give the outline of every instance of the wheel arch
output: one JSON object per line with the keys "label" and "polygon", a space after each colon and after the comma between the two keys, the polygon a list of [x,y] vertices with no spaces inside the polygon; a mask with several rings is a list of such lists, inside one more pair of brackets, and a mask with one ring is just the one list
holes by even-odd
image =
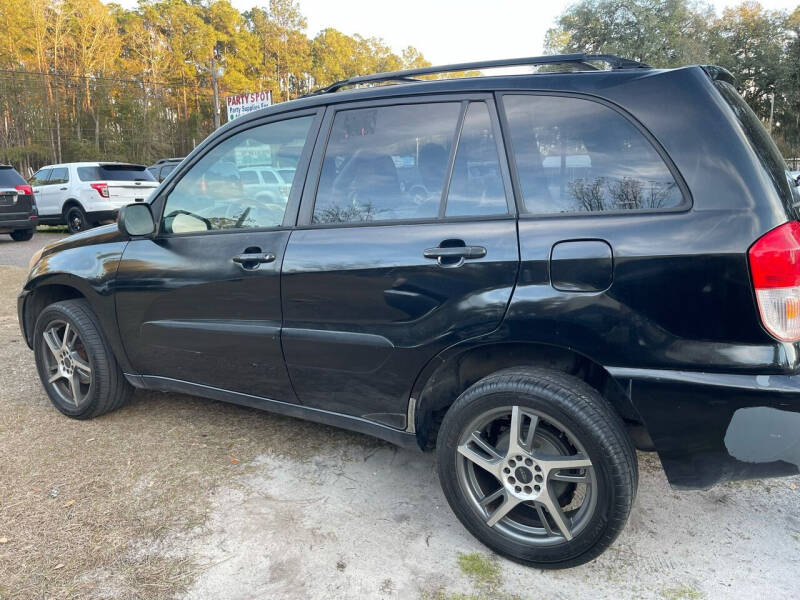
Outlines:
{"label": "wheel arch", "polygon": [[601,394],[621,417],[635,446],[643,450],[653,450],[652,441],[628,393],[604,367],[590,358],[569,348],[532,342],[498,342],[477,344],[450,350],[434,359],[417,379],[409,405],[409,424],[413,423],[418,442],[421,448],[430,450],[434,447],[438,430],[444,415],[462,392],[487,375],[511,367],[545,367],[566,373],[584,380]]}
{"label": "wheel arch", "polygon": [[61,212],[62,215],[65,219],[67,211],[73,206],[76,206],[85,212],[85,209],[82,204],[77,198],[71,197],[64,201],[62,205]]}

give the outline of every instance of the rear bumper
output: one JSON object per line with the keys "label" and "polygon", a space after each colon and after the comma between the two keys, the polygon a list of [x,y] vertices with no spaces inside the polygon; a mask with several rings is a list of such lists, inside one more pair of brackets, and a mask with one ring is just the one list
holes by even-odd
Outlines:
{"label": "rear bumper", "polygon": [[38,219],[30,219],[27,215],[21,219],[17,214],[13,218],[5,218],[0,215],[0,233],[8,233],[17,230],[32,229],[36,227],[38,223]]}
{"label": "rear bumper", "polygon": [[780,375],[747,375],[637,369],[609,368],[610,372],[629,394],[651,437],[671,485],[678,488],[707,488],[719,483],[735,480],[794,475],[800,473],[800,376]]}

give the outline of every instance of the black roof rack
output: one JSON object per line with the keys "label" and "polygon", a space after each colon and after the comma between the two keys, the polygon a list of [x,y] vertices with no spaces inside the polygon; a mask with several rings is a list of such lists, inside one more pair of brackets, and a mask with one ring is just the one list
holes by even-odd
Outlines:
{"label": "black roof rack", "polygon": [[347,86],[372,83],[396,81],[403,82],[419,82],[413,77],[442,73],[517,66],[532,66],[554,64],[570,64],[583,66],[588,70],[598,70],[591,62],[604,62],[610,65],[612,69],[651,68],[648,64],[607,54],[594,54],[577,53],[568,54],[482,61],[417,68],[399,71],[357,76],[345,80],[341,80],[306,95],[309,96],[333,92]]}

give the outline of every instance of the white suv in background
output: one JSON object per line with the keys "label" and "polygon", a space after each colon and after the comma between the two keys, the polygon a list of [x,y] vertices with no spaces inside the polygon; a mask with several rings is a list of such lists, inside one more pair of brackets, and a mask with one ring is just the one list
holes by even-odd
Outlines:
{"label": "white suv in background", "polygon": [[158,187],[158,183],[144,165],[109,162],[79,162],[45,166],[35,173],[30,182],[33,188],[40,217],[39,222],[45,224],[66,224],[70,232],[74,233],[93,227],[102,222],[114,220],[119,209],[130,203],[147,201],[154,190]]}

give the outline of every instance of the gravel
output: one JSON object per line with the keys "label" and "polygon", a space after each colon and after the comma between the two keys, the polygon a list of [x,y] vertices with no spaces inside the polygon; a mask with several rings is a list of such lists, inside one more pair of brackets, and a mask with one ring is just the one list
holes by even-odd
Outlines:
{"label": "gravel", "polygon": [[[253,410],[185,396],[137,392],[131,404],[111,415],[83,423],[65,418],[50,405],[36,377],[32,354],[19,336],[13,300],[25,276],[22,268],[0,267],[0,470],[0,598],[227,598],[373,598],[446,600],[532,598],[582,598],[725,599],[736,597],[796,598],[800,562],[800,477],[726,484],[707,491],[677,492],[670,489],[655,454],[639,454],[641,477],[638,496],[627,528],[611,549],[590,564],[565,571],[540,571],[498,558],[469,535],[452,515],[439,489],[433,456],[400,449],[364,436]],[[38,249],[45,235],[36,235],[31,243],[0,244],[0,263],[28,261],[21,248]]]}

